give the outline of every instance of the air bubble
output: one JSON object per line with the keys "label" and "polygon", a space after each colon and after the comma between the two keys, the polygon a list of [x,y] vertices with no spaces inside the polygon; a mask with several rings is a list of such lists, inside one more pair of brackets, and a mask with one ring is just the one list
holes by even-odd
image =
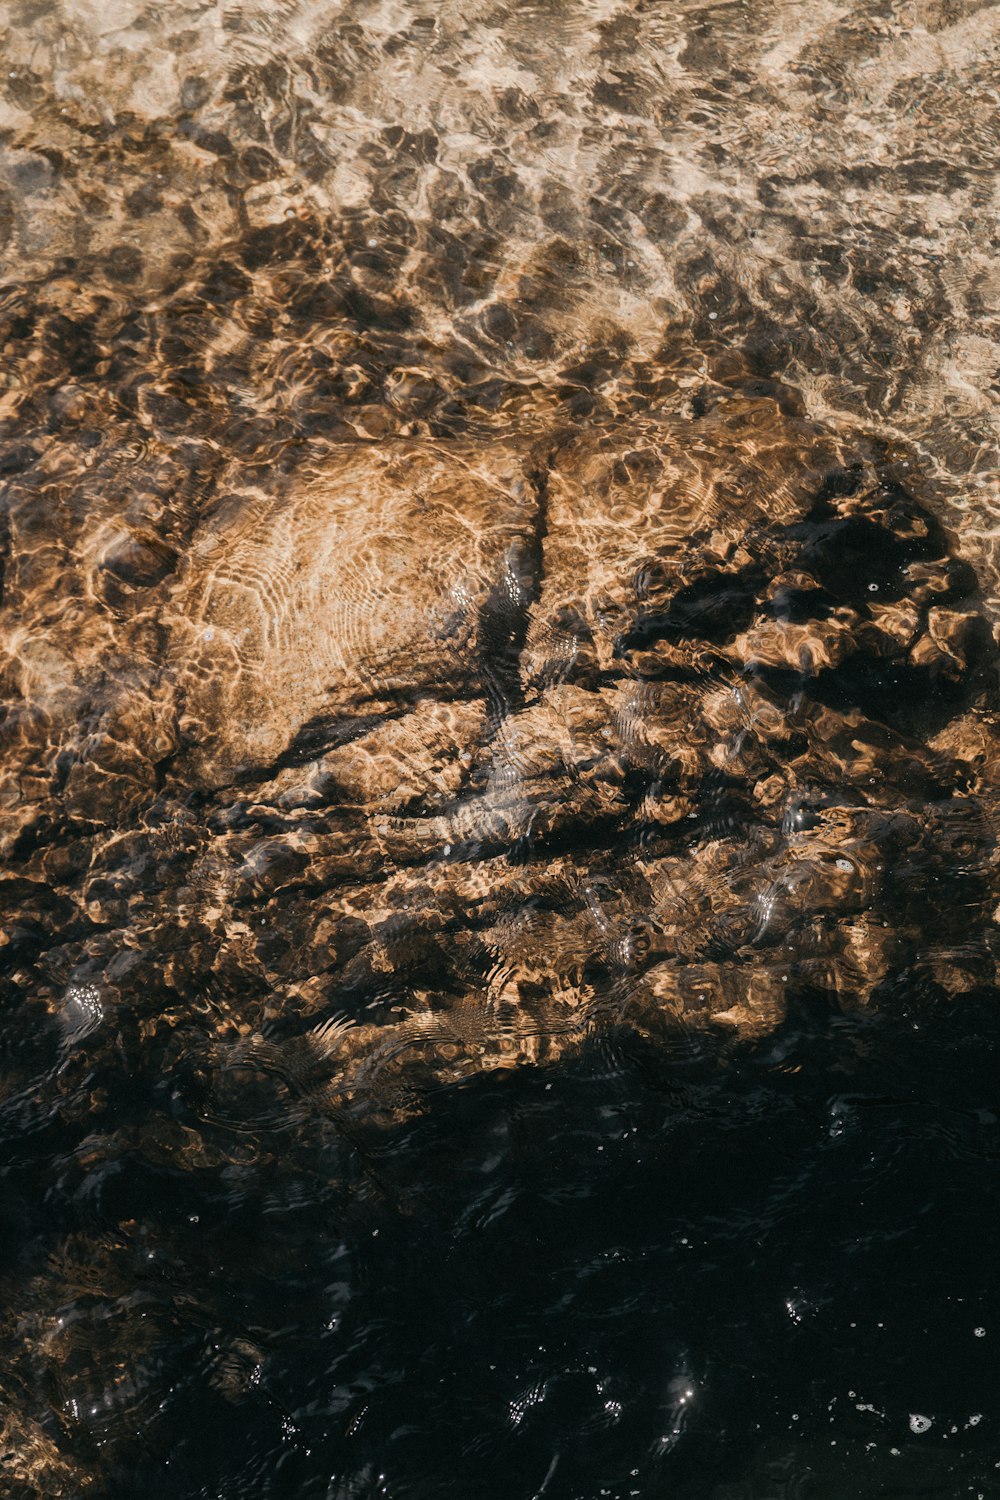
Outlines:
{"label": "air bubble", "polygon": [[933,1420],[925,1415],[919,1414],[911,1414],[909,1418],[909,1425],[911,1430],[916,1434],[922,1434],[928,1431],[933,1424]]}
{"label": "air bubble", "polygon": [[65,1041],[69,1046],[80,1042],[100,1025],[104,1017],[104,1011],[99,990],[92,984],[72,984],[65,991],[60,1018]]}

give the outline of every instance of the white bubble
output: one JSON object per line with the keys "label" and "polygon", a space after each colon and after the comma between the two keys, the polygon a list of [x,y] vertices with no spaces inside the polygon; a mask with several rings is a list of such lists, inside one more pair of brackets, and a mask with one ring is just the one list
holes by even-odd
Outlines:
{"label": "white bubble", "polygon": [[835,864],[837,869],[846,872],[851,872],[854,867],[851,861],[846,858],[842,857],[836,859]]}
{"label": "white bubble", "polygon": [[98,1027],[104,1018],[104,1011],[99,990],[92,984],[72,984],[65,990],[60,1018],[66,1043],[71,1045],[80,1041]]}
{"label": "white bubble", "polygon": [[933,1420],[925,1415],[919,1414],[911,1414],[909,1418],[909,1425],[911,1430],[916,1434],[922,1434],[928,1431],[933,1424]]}
{"label": "white bubble", "polygon": [[984,1327],[980,1326],[973,1329],[974,1337],[981,1338],[986,1337],[986,1331]]}
{"label": "white bubble", "polygon": [[876,592],[879,590],[879,586],[875,583],[870,583],[868,586],[868,590],[871,592]]}

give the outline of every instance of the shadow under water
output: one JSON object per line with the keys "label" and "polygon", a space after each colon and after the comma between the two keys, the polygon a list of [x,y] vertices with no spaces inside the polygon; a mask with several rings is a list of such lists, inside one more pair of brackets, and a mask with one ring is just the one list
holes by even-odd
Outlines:
{"label": "shadow under water", "polygon": [[[987,357],[968,331],[987,287],[977,248],[956,291],[933,245],[953,247],[939,189],[974,219],[983,164],[937,162],[915,177],[909,114],[936,110],[941,74],[962,78],[972,120],[994,24],[969,3],[876,23],[866,9],[823,17],[829,56],[794,11],[607,6],[318,9],[227,11],[224,43],[205,17],[51,5],[11,7],[0,123],[2,589],[0,867],[0,1475],[12,1497],[327,1497],[706,1500],[1000,1494],[995,1249],[998,853],[997,571],[982,490],[989,403],[969,395]],[[881,122],[889,185],[852,163],[852,107]],[[915,197],[942,220],[896,233],[891,287],[879,215]],[[811,133],[796,180],[776,104],[782,77]],[[844,151],[839,188],[815,157],[838,138]],[[747,164],[724,151],[739,124]]]}

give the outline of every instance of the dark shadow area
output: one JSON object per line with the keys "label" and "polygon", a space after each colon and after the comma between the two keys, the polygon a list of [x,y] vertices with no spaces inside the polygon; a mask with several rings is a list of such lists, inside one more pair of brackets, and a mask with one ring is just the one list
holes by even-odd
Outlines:
{"label": "dark shadow area", "polygon": [[[803,993],[773,1036],[749,1046],[694,1032],[646,1042],[627,1028],[594,1037],[575,1060],[544,1069],[487,1075],[430,1096],[419,1120],[350,1143],[329,1126],[271,1143],[257,1136],[255,1163],[184,1172],[121,1155],[114,1175],[84,1187],[80,1169],[45,1142],[45,1160],[6,1157],[5,1202],[37,1205],[26,1215],[5,1215],[7,1231],[33,1257],[75,1228],[104,1247],[80,1258],[94,1289],[79,1315],[73,1388],[81,1386],[80,1349],[116,1339],[124,1284],[145,1309],[143,1347],[116,1346],[127,1379],[149,1387],[151,1408],[140,1433],[115,1429],[113,1400],[84,1424],[108,1474],[108,1500],[130,1497],[482,1496],[484,1500],[594,1500],[611,1497],[876,1496],[994,1494],[997,1284],[993,1179],[1000,1143],[996,1090],[1000,1027],[997,992],[984,990],[955,1004],[911,990],[888,1020]],[[141,1107],[169,1111],[168,1090],[154,1087]],[[138,1112],[116,1101],[120,1129]],[[58,1200],[43,1189],[61,1173]]]}

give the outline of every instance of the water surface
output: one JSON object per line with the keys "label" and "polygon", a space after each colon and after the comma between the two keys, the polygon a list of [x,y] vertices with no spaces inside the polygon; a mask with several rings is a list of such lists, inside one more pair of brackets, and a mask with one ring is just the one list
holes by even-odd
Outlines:
{"label": "water surface", "polygon": [[971,3],[854,4],[87,5],[34,2],[0,7],[0,448],[3,582],[0,1460],[13,1496],[700,1498],[1000,1495],[995,1261],[997,796],[996,9]]}

